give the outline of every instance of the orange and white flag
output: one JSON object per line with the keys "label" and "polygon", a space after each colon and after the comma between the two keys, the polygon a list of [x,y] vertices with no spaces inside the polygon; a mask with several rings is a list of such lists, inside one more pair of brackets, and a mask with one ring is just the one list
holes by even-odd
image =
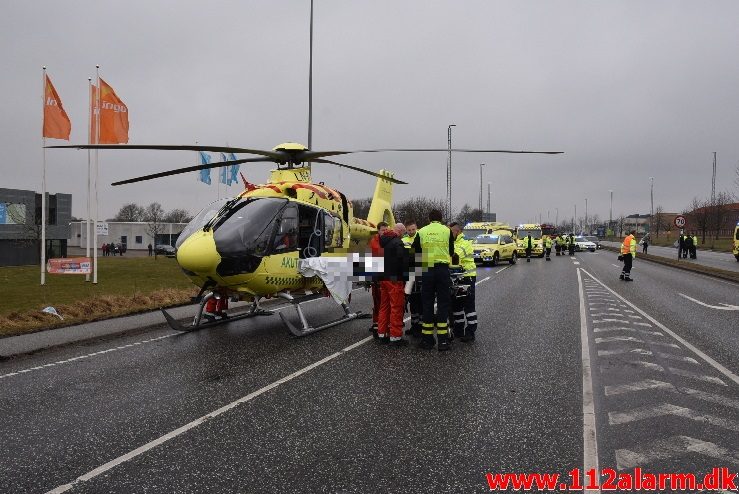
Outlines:
{"label": "orange and white flag", "polygon": [[58,95],[47,74],[46,77],[44,95],[44,115],[42,137],[70,140],[71,123],[69,118],[62,105],[61,100]]}
{"label": "orange and white flag", "polygon": [[95,139],[97,130],[96,125],[96,86],[92,84],[91,128],[90,142],[102,144],[123,144],[128,143],[128,131],[129,127],[128,114],[128,110],[126,106],[116,94],[112,87],[100,78],[100,105],[101,109],[99,117],[100,126],[99,139]]}

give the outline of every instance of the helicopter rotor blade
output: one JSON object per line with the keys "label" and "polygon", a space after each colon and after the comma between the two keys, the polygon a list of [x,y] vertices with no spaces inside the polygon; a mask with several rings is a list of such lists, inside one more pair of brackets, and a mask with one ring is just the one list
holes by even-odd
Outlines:
{"label": "helicopter rotor blade", "polygon": [[225,146],[178,145],[155,145],[101,144],[91,144],[89,145],[62,145],[46,146],[46,148],[62,148],[85,149],[118,149],[141,150],[179,150],[229,153],[254,154],[272,158],[277,161],[287,160],[287,155],[281,151],[250,149]]}
{"label": "helicopter rotor blade", "polygon": [[262,157],[260,158],[251,158],[197,165],[146,175],[112,183],[111,185],[115,186],[139,182],[169,176],[195,171],[220,167],[244,163],[261,162],[274,162],[271,158]]}
{"label": "helicopter rotor blade", "polygon": [[408,183],[391,177],[357,167],[340,163],[334,161],[323,159],[315,159],[311,162],[320,163],[332,164],[337,166],[346,168],[363,173],[387,180],[393,183],[400,184],[406,184]]}
{"label": "helicopter rotor blade", "polygon": [[562,154],[565,152],[559,151],[537,151],[515,150],[501,150],[479,149],[461,149],[455,148],[449,149],[440,148],[436,149],[430,148],[419,148],[415,149],[409,148],[403,149],[384,149],[362,150],[349,151],[352,153],[367,153],[390,152],[448,152],[483,153],[499,153],[522,154]]}

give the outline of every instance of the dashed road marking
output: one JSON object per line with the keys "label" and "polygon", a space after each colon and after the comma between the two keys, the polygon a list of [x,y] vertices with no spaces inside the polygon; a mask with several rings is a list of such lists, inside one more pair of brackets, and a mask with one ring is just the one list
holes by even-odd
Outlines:
{"label": "dashed road marking", "polygon": [[698,374],[693,372],[678,368],[668,367],[668,369],[672,374],[687,378],[709,383],[725,386],[728,386],[724,381],[717,377]]}
{"label": "dashed road marking", "polygon": [[595,338],[595,343],[597,344],[614,342],[625,341],[641,343],[644,343],[644,340],[629,336],[613,336],[611,337]]}
{"label": "dashed road marking", "polygon": [[33,371],[55,366],[70,363],[76,361],[125,349],[140,345],[154,342],[180,334],[181,333],[177,332],[162,336],[145,340],[100,351],[50,363],[1,375],[0,374],[0,379],[6,378]]}
{"label": "dashed road marking", "polygon": [[592,332],[597,333],[611,331],[621,331],[634,332],[639,333],[644,335],[657,336],[661,337],[665,335],[657,331],[650,331],[646,330],[627,327],[618,326],[616,327],[605,327],[595,328]]}
{"label": "dashed road marking", "polygon": [[630,353],[647,356],[651,356],[654,354],[650,351],[645,349],[640,348],[634,349],[625,349],[621,349],[609,350],[598,350],[598,356],[611,356],[615,355],[628,354]]}
{"label": "dashed road marking", "polygon": [[670,415],[685,418],[729,430],[739,432],[739,422],[708,414],[704,414],[688,408],[679,406],[669,403],[663,403],[655,406],[651,405],[637,408],[622,412],[608,412],[609,422],[612,425],[620,425],[638,421]]}

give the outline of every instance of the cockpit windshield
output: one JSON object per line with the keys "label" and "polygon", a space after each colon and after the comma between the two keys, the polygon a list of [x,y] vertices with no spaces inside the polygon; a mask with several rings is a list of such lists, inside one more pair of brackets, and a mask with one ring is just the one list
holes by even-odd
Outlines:
{"label": "cockpit windshield", "polygon": [[214,217],[225,204],[231,200],[230,198],[225,198],[220,200],[215,201],[204,208],[189,222],[180,234],[176,243],[175,247],[179,248],[184,241],[194,233],[199,230]]}
{"label": "cockpit windshield", "polygon": [[216,248],[221,257],[237,257],[246,255],[261,256],[269,254],[273,246],[272,238],[278,225],[277,216],[288,203],[287,199],[267,198],[250,198],[241,199],[221,214],[213,226]]}

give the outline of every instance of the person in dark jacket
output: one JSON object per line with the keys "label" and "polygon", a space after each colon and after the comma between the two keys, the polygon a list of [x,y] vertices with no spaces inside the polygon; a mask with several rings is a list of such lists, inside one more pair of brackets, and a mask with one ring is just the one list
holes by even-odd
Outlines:
{"label": "person in dark jacket", "polygon": [[408,276],[410,261],[409,253],[401,239],[406,229],[402,223],[397,223],[392,229],[387,228],[379,240],[383,252],[384,264],[384,271],[380,281],[380,308],[378,316],[378,342],[383,343],[388,342],[392,346],[402,346],[407,345],[408,341],[403,339],[403,318],[405,306],[405,296],[404,289]]}
{"label": "person in dark jacket", "polygon": [[679,238],[678,241],[678,259],[682,258],[681,257],[685,258],[687,255],[687,253],[686,236],[682,230]]}

